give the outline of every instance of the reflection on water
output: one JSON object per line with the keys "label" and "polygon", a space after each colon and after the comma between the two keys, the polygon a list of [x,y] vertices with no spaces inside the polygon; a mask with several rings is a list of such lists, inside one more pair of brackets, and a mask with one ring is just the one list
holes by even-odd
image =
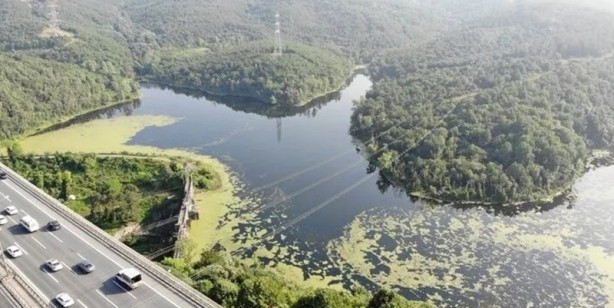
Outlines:
{"label": "reflection on water", "polygon": [[119,115],[128,116],[132,115],[133,111],[141,106],[141,101],[137,99],[133,101],[125,103],[115,105],[100,109],[90,112],[84,114],[73,118],[67,121],[57,124],[51,126],[47,128],[41,130],[32,135],[39,135],[48,132],[68,127],[76,124],[85,123],[93,120],[105,118],[112,118]]}
{"label": "reflection on water", "polygon": [[123,116],[133,114],[167,115],[181,120],[169,126],[145,128],[130,143],[165,148],[186,148],[215,156],[228,164],[246,186],[240,193],[244,200],[228,206],[229,212],[218,220],[218,230],[227,237],[220,241],[239,255],[281,268],[298,268],[304,279],[320,280],[322,284],[350,286],[357,283],[371,289],[384,284],[413,299],[428,299],[439,305],[470,307],[483,306],[603,307],[614,297],[614,189],[614,168],[606,167],[590,172],[575,185],[573,198],[562,198],[551,204],[514,207],[470,207],[451,204],[431,204],[407,197],[404,191],[393,186],[357,152],[348,131],[353,101],[365,95],[372,85],[365,75],[357,75],[347,88],[327,103],[318,103],[292,110],[284,110],[234,99],[224,100],[194,93],[187,96],[180,90],[171,91],[153,87],[142,88],[142,102],[101,116]]}
{"label": "reflection on water", "polygon": [[[266,116],[268,118],[277,118],[292,117],[297,115],[301,115],[309,117],[315,117],[320,109],[330,102],[340,100],[341,96],[341,92],[337,92],[326,95],[316,99],[307,104],[301,106],[281,105],[273,105],[257,101],[251,98],[242,97],[218,96],[192,89],[171,87],[161,87],[161,89],[167,89],[172,91],[177,94],[185,95],[198,99],[203,98],[210,102],[222,104],[229,107],[233,110],[238,111]],[[157,86],[152,86],[157,88]]]}

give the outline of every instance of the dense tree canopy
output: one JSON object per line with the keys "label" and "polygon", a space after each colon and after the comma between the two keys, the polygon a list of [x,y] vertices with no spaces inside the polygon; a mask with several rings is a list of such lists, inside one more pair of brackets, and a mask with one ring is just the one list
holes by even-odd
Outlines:
{"label": "dense tree canopy", "polygon": [[[588,148],[602,147],[614,141],[614,69],[614,26],[609,15],[587,10],[574,10],[540,5],[532,8],[517,7],[484,17],[478,17],[465,22],[466,27],[422,46],[393,52],[379,59],[371,69],[377,83],[365,100],[359,102],[353,117],[352,134],[367,144],[373,162],[392,178],[403,183],[412,193],[445,199],[499,202],[534,200],[548,196],[565,188],[583,170]],[[587,19],[598,24],[589,34]]]}
{"label": "dense tree canopy", "polygon": [[327,49],[339,50],[348,55],[356,62],[367,62],[381,50],[400,46],[425,37],[435,32],[440,25],[439,8],[424,1],[386,0],[374,2],[350,0],[280,1],[257,0],[209,1],[190,0],[175,1],[125,0],[125,7],[132,20],[155,35],[158,46],[205,47],[214,51],[224,50],[230,46],[237,46],[254,40],[271,39],[273,36],[275,12],[279,12],[281,16],[282,34],[284,39],[301,42]]}
{"label": "dense tree canopy", "polygon": [[[67,205],[103,229],[114,229],[124,226],[128,223],[149,223],[165,215],[173,216],[177,210],[177,198],[166,198],[170,195],[181,197],[183,190],[183,172],[181,164],[152,158],[100,157],[93,155],[57,154],[41,157],[22,154],[15,142],[8,147],[9,159],[5,163],[37,186],[56,198],[66,201]],[[197,167],[194,177],[198,187],[212,189],[219,185],[218,175],[204,166]]]}
{"label": "dense tree canopy", "polygon": [[121,101],[134,97],[137,87],[130,78],[124,78],[119,75],[108,76],[91,72],[76,65],[47,60],[24,55],[8,55],[0,53],[0,118],[2,122],[0,129],[0,139],[23,133],[42,124],[48,124],[49,119],[61,119],[88,109],[97,109],[114,102]]}
{"label": "dense tree canopy", "polygon": [[[96,7],[89,7],[99,1],[84,1],[78,4],[66,3],[63,12],[64,30],[53,32],[48,26],[47,16],[48,10],[45,2],[0,0],[0,120],[3,124],[0,130],[0,139],[11,137],[28,132],[43,125],[69,117],[90,109],[100,108],[116,102],[136,98],[137,86],[135,79],[130,49],[115,38],[100,30],[99,25],[90,21],[101,16],[87,15],[91,12],[108,10],[111,4],[101,4]],[[99,22],[111,21],[112,16],[107,16],[107,20],[99,18]]]}
{"label": "dense tree canopy", "polygon": [[352,70],[351,63],[343,57],[298,43],[287,45],[282,56],[272,55],[272,42],[254,42],[245,47],[217,53],[171,55],[163,58],[159,63],[141,73],[154,81],[164,84],[200,89],[216,94],[251,97],[263,102],[285,105],[302,105],[316,98],[337,90],[344,85]]}
{"label": "dense tree canopy", "polygon": [[406,300],[392,291],[382,290],[371,296],[367,290],[359,288],[352,292],[329,289],[319,289],[303,288],[284,277],[274,270],[266,269],[256,266],[248,266],[236,261],[225,251],[204,250],[191,261],[190,258],[167,258],[161,263],[171,269],[173,273],[211,298],[226,307],[264,308],[271,307],[316,308],[360,308],[368,307],[377,308],[428,308],[432,305]]}

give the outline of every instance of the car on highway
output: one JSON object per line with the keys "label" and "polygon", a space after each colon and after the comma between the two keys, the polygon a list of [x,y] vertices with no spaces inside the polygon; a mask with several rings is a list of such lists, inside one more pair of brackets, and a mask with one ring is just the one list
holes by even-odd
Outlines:
{"label": "car on highway", "polygon": [[0,225],[4,225],[4,224],[8,223],[8,221],[6,217],[7,216],[1,215],[0,216]]}
{"label": "car on highway", "polygon": [[116,276],[117,279],[131,289],[135,289],[141,285],[142,283],[142,277],[139,271],[133,268],[127,268],[127,269],[120,270]]}
{"label": "car on highway", "polygon": [[23,253],[21,249],[17,246],[13,245],[8,247],[7,247],[6,251],[12,258],[16,258],[23,255]]}
{"label": "car on highway", "polygon": [[61,225],[60,224],[57,220],[52,220],[54,221],[50,221],[47,225],[47,229],[51,231],[55,231],[61,229]]}
{"label": "car on highway", "polygon": [[14,206],[9,206],[5,209],[5,213],[9,215],[14,215],[18,213],[18,209]]}
{"label": "car on highway", "polygon": [[7,174],[4,170],[0,170],[0,179],[7,179]]}
{"label": "car on highway", "polygon": [[66,293],[59,293],[55,298],[58,303],[63,307],[69,307],[75,304],[74,300]]}
{"label": "car on highway", "polygon": [[90,262],[86,260],[84,260],[78,264],[79,269],[83,272],[86,273],[90,273],[94,271],[95,270],[95,266]]}
{"label": "car on highway", "polygon": [[40,227],[38,223],[35,219],[30,216],[25,216],[20,219],[20,224],[26,229],[30,232],[34,232],[38,231]]}
{"label": "car on highway", "polygon": [[53,272],[56,272],[64,268],[63,267],[63,266],[61,262],[60,262],[56,259],[50,259],[45,262],[45,266],[50,270]]}

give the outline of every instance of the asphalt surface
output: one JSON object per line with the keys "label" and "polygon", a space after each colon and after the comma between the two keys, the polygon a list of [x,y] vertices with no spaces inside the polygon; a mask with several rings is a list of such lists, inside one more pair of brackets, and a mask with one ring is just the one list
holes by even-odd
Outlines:
{"label": "asphalt surface", "polygon": [[21,306],[11,297],[10,293],[7,289],[2,286],[0,286],[0,307],[7,308],[20,308]]}
{"label": "asphalt surface", "polygon": [[[32,197],[9,179],[0,180],[0,210],[8,219],[8,223],[0,226],[0,241],[5,259],[16,267],[16,271],[27,281],[45,298],[56,307],[61,307],[54,299],[57,294],[67,292],[75,302],[75,307],[112,307],[116,308],[133,307],[192,307],[192,305],[177,296],[146,275],[142,273],[144,284],[138,288],[130,291],[113,277],[123,268],[134,267],[129,262],[104,246],[88,235],[72,225],[65,219],[56,215],[53,211]],[[31,233],[19,224],[19,219],[27,214],[40,223],[41,230]],[[60,261],[65,267],[59,271],[52,273],[45,268],[44,261],[54,258]],[[94,272],[87,274],[81,273],[77,267],[78,263],[85,259],[94,264],[96,268]],[[16,245],[22,249],[25,254],[14,259],[3,251],[10,245]],[[52,220],[58,220],[62,226],[61,230],[47,231],[46,224]],[[12,216],[5,214],[4,209],[10,205],[16,206],[20,213]]]}

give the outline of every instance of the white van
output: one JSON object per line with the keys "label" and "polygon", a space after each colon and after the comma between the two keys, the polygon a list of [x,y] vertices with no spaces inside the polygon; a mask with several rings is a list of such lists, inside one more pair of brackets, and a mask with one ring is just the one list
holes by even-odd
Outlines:
{"label": "white van", "polygon": [[131,289],[135,289],[136,288],[142,284],[142,279],[141,275],[139,271],[133,268],[128,268],[120,271],[116,276],[116,278],[127,286]]}
{"label": "white van", "polygon": [[20,224],[30,232],[34,232],[39,230],[40,227],[37,221],[31,217],[29,216],[25,216],[20,219]]}

